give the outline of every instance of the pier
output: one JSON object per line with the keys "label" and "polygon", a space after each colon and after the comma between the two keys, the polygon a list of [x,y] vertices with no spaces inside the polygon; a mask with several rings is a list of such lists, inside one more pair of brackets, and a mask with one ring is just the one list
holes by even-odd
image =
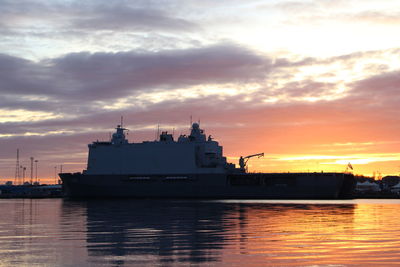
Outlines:
{"label": "pier", "polygon": [[45,185],[47,184],[39,185],[32,185],[0,185],[0,198],[59,198],[63,196],[62,185],[57,184],[55,185]]}

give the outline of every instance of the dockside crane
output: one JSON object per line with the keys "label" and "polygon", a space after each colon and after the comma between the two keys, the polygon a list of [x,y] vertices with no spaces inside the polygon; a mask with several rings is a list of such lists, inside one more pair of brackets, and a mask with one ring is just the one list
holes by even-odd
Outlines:
{"label": "dockside crane", "polygon": [[258,154],[249,155],[244,157],[240,156],[239,163],[240,169],[247,171],[247,163],[249,159],[253,157],[257,157],[260,158],[264,156],[264,153],[256,153]]}

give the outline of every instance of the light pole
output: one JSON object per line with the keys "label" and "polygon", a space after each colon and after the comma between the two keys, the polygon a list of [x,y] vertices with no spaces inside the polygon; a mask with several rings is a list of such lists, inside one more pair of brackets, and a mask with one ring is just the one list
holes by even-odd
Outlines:
{"label": "light pole", "polygon": [[30,170],[31,168],[30,172],[31,170],[30,181],[31,185],[33,185],[33,167],[34,157],[30,157],[31,163]]}
{"label": "light pole", "polygon": [[26,167],[23,167],[23,180],[22,184],[26,183],[25,182],[24,179],[25,181],[25,175]]}
{"label": "light pole", "polygon": [[[24,168],[21,164],[20,166],[20,174],[19,172],[20,177],[18,178],[22,178],[22,181],[21,186],[23,184],[24,180]],[[21,173],[22,171],[22,175]]]}
{"label": "light pole", "polygon": [[57,183],[56,182],[56,178],[57,166],[55,166],[54,169],[54,179],[56,185]]}
{"label": "light pole", "polygon": [[38,160],[35,160],[35,178],[37,184],[38,182]]}

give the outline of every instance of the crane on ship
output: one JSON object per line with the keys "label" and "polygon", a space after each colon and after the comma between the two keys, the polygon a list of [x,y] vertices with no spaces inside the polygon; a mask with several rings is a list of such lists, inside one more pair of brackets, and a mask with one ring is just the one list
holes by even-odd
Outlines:
{"label": "crane on ship", "polygon": [[253,157],[257,157],[260,158],[264,156],[264,153],[259,153],[250,155],[244,157],[240,156],[239,161],[239,165],[241,170],[243,170],[247,171],[247,163],[249,159]]}

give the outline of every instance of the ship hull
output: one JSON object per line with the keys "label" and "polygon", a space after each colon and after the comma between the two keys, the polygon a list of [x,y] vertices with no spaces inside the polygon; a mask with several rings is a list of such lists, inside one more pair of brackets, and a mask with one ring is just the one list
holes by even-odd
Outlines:
{"label": "ship hull", "polygon": [[67,197],[75,198],[190,198],[231,199],[327,199],[350,198],[355,184],[353,175],[340,173],[253,173],[231,174],[203,174],[167,175],[90,175],[79,173],[61,173],[60,177],[63,183],[63,189]]}

